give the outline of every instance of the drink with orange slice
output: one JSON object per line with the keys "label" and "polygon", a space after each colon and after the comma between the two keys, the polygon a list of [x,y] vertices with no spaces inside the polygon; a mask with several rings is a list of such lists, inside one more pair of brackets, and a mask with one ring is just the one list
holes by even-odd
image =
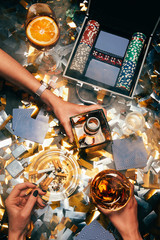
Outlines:
{"label": "drink with orange slice", "polygon": [[38,3],[31,5],[29,9],[28,10],[26,22],[26,35],[31,44],[35,47],[41,50],[45,49],[45,50],[50,48],[54,46],[57,42],[59,38],[60,34],[59,28],[54,13],[48,5],[43,3]]}

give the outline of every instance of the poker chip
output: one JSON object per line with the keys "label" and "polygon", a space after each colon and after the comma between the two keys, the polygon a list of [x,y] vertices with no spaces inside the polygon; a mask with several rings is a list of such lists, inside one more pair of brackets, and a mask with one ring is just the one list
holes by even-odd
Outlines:
{"label": "poker chip", "polygon": [[144,34],[140,32],[135,32],[137,33],[134,33],[132,37],[135,38],[133,37],[138,37],[144,39],[145,41],[146,37],[145,34]]}
{"label": "poker chip", "polygon": [[116,87],[121,88],[125,90],[130,91],[130,89],[134,76],[139,58],[143,48],[145,41],[146,37],[143,33],[139,32],[135,32],[137,33],[134,33],[127,49],[121,69],[119,75],[116,85]]}
{"label": "poker chip", "polygon": [[87,61],[91,50],[90,47],[84,44],[79,44],[79,46],[78,47],[72,63],[71,68],[73,70],[75,70],[82,74],[83,72]]}
{"label": "poker chip", "polygon": [[125,60],[122,65],[122,66],[118,79],[116,86],[116,87],[125,89],[125,90],[129,91],[131,86],[132,80],[133,79],[136,67],[136,63],[128,60]]}
{"label": "poker chip", "polygon": [[134,62],[137,63],[142,50],[144,45],[145,40],[143,39],[141,39],[137,37],[135,37],[137,38],[133,37],[129,45],[125,56],[125,60],[129,60]]}
{"label": "poker chip", "polygon": [[99,24],[99,23],[94,20],[89,20],[91,21],[88,21],[87,25],[81,39],[80,44],[82,44],[82,43],[87,45],[91,47],[93,46],[95,40],[99,30],[100,25]]}
{"label": "poker chip", "polygon": [[127,60],[133,61],[133,62],[137,63],[138,61],[138,59],[140,55],[143,48],[146,37],[143,33],[137,32],[133,34],[132,39],[130,42],[130,43],[127,49],[126,55],[124,59]]}
{"label": "poker chip", "polygon": [[[86,64],[87,61],[93,45],[94,43],[99,30],[100,24],[94,20],[89,20],[87,24],[81,39],[76,51],[75,55],[72,61],[71,67],[70,68],[71,70],[75,70],[82,74],[83,74]],[[95,54],[96,56],[96,51]]]}

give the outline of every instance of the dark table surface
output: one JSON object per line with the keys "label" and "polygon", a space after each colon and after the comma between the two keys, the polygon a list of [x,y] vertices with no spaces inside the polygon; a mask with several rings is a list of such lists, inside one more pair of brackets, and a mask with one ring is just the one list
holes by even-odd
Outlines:
{"label": "dark table surface", "polygon": [[[133,176],[137,175],[138,180],[134,181],[135,187],[135,195],[138,202],[140,229],[145,239],[160,239],[160,224],[159,203],[160,197],[159,186],[159,172],[157,175],[150,166],[152,162],[158,163],[160,152],[160,121],[159,123],[160,112],[160,25],[157,29],[149,50],[133,100],[129,100],[119,96],[115,96],[109,97],[102,94],[85,89],[81,89],[78,97],[75,85],[69,82],[63,76],[63,72],[77,36],[80,30],[86,12],[81,8],[87,6],[87,1],[56,0],[54,1],[38,1],[48,3],[55,12],[60,26],[61,35],[59,40],[55,47],[44,53],[33,48],[29,43],[26,37],[24,24],[28,7],[37,1],[11,0],[7,0],[0,3],[0,47],[9,54],[37,77],[53,79],[57,78],[56,89],[56,95],[63,93],[61,97],[71,102],[79,104],[83,104],[89,101],[96,103],[102,103],[108,113],[108,120],[110,127],[113,141],[124,137],[122,129],[127,112],[138,111],[144,115],[146,123],[142,131],[138,134],[143,140],[148,155],[148,159],[147,163],[148,171],[141,169],[133,169]],[[69,207],[62,205],[62,201],[59,206],[52,202],[46,207],[46,212],[52,210],[60,219],[65,215],[66,211],[70,211],[70,217],[73,214],[72,222],[78,227],[77,234],[86,223],[90,223],[99,213],[91,208],[87,199],[88,195],[83,191],[88,185],[84,182],[93,177],[97,173],[95,161],[99,162],[102,156],[108,159],[106,165],[100,165],[98,172],[104,168],[115,168],[111,149],[107,148],[98,155],[92,155],[86,159],[93,166],[90,170],[85,166],[81,166],[82,178],[78,190],[69,199]],[[0,211],[1,229],[0,237],[7,235],[7,229],[4,224],[6,220],[4,212],[5,207],[3,204],[4,199],[8,196],[14,185],[24,180],[21,178],[12,179],[4,169],[13,157],[6,158],[8,148],[13,149],[16,144],[25,144],[25,140],[21,142],[15,143],[15,137],[10,135],[12,142],[10,146],[1,147],[1,141],[8,138],[4,133],[4,131],[0,131],[0,154],[1,168],[0,191],[1,195],[0,202]],[[24,107],[24,92],[9,84],[1,78],[0,90],[0,118],[3,110],[8,115],[12,115],[14,108]],[[51,234],[51,226],[46,222],[51,220],[48,215],[47,221],[44,217],[44,213],[33,216],[33,221],[37,229],[32,234],[32,239],[48,239]],[[71,145],[66,149],[65,140],[65,136],[59,131],[59,136],[52,137],[58,148],[68,150],[78,158],[78,154],[73,149]],[[47,148],[39,143],[37,151],[41,152]],[[72,28],[67,24],[70,20],[76,24],[76,28]],[[131,169],[122,173],[124,173],[132,179]],[[114,233],[115,238],[119,239],[113,226],[110,227]],[[99,218],[102,224],[105,225],[103,217],[100,214]],[[81,212],[75,220],[74,217],[74,212]],[[42,227],[37,228],[39,222]],[[86,221],[83,218],[81,214],[84,214]],[[74,234],[68,239],[73,239]],[[53,146],[47,146],[48,149]]]}

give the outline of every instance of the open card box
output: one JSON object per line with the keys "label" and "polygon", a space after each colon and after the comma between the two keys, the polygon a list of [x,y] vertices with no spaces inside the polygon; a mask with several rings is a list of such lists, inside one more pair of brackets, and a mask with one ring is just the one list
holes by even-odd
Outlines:
{"label": "open card box", "polygon": [[90,0],[89,2],[88,11],[83,23],[82,28],[77,39],[63,75],[68,78],[77,82],[81,86],[96,90],[102,90],[107,94],[117,94],[129,98],[133,98],[134,93],[147,53],[154,33],[159,22],[158,14],[155,11],[156,5],[149,2],[142,3],[134,1],[133,3],[128,1],[128,5],[122,1],[115,1],[109,2],[105,0]]}

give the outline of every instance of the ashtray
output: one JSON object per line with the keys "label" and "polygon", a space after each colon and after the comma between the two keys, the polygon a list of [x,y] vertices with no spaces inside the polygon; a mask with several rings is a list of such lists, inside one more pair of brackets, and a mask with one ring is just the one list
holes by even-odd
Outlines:
{"label": "ashtray", "polygon": [[47,150],[37,155],[33,162],[33,164],[29,172],[29,181],[38,184],[42,189],[47,191],[47,194],[49,191],[49,199],[52,201],[59,201],[65,199],[65,198],[70,196],[76,189],[78,185],[79,173],[79,166],[77,162],[72,155],[67,152],[65,152],[61,150]]}

